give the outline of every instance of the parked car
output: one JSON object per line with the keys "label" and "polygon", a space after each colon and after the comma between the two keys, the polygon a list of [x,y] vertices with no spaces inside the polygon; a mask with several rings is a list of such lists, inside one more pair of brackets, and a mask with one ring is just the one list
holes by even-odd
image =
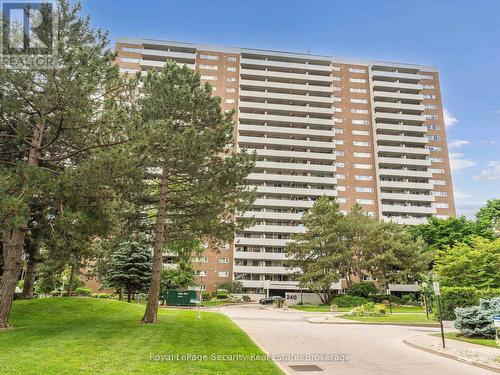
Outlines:
{"label": "parked car", "polygon": [[259,303],[264,305],[268,304],[272,304],[276,301],[280,301],[283,302],[284,300],[284,298],[280,296],[271,296],[273,297],[264,298],[259,300]]}

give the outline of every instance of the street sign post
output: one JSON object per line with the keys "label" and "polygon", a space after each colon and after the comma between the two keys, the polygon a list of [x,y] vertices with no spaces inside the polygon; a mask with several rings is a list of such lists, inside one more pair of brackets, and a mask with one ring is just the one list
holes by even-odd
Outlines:
{"label": "street sign post", "polygon": [[437,298],[438,306],[438,311],[440,323],[441,334],[442,338],[442,343],[444,349],[445,347],[445,341],[443,324],[442,317],[442,313],[440,297],[440,286],[439,282],[433,282],[433,286],[434,292]]}
{"label": "street sign post", "polygon": [[492,319],[494,320],[495,333],[496,341],[497,345],[500,345],[500,316],[496,316]]}

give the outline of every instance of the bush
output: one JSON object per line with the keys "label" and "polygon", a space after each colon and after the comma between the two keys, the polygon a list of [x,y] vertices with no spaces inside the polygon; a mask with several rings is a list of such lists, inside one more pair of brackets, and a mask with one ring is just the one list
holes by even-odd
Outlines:
{"label": "bush", "polygon": [[372,302],[370,302],[363,305],[359,306],[348,312],[348,315],[352,316],[365,317],[363,316],[380,317],[385,316],[386,312],[386,308],[384,305],[380,304],[375,304]]}
{"label": "bush", "polygon": [[79,287],[75,289],[74,293],[78,296],[91,296],[92,292],[90,288]]}
{"label": "bush", "polygon": [[93,296],[91,297],[96,298],[102,298],[107,299],[105,298],[109,298],[113,297],[109,294],[105,293],[95,293],[91,295]]}
{"label": "bush", "polygon": [[[50,295],[53,297],[60,297],[61,295],[61,291],[59,290],[54,290],[50,292]],[[63,291],[62,296],[64,297],[68,296],[68,292],[67,291]]]}
{"label": "bush", "polygon": [[354,307],[362,305],[367,303],[368,302],[365,298],[356,296],[345,295],[343,296],[335,297],[332,302],[334,304],[341,308],[344,307]]}
{"label": "bush", "polygon": [[487,300],[481,300],[478,306],[457,308],[455,310],[456,319],[454,323],[455,328],[459,330],[463,335],[468,336],[487,338],[495,338],[495,328],[493,322],[493,316],[500,316],[500,297],[499,297]]}
{"label": "bush", "polygon": [[217,292],[217,296],[216,294],[217,299],[227,299],[228,297],[228,292],[225,290],[220,290],[218,291]]}
{"label": "bush", "polygon": [[[441,303],[443,319],[446,320],[455,320],[455,309],[458,307],[467,307],[479,305],[480,299],[491,299],[495,297],[500,297],[500,289],[479,289],[472,287],[441,287]],[[437,314],[438,309],[434,306],[434,310]]]}
{"label": "bush", "polygon": [[[386,294],[380,294],[376,295],[372,295],[367,299],[370,301],[376,303],[381,303],[388,304],[389,302],[389,296]],[[394,304],[403,304],[403,302],[401,298],[397,296],[391,295],[391,303]]]}
{"label": "bush", "polygon": [[367,298],[371,295],[377,294],[378,293],[378,289],[377,288],[373,282],[360,282],[354,284],[347,290],[347,294],[352,296],[356,296],[360,297]]}
{"label": "bush", "polygon": [[212,298],[212,294],[211,293],[207,291],[203,291],[202,294],[202,296],[203,300],[207,301],[211,299]]}
{"label": "bush", "polygon": [[249,300],[251,300],[249,296],[245,295],[244,295],[241,297],[243,302],[247,303],[251,301]]}

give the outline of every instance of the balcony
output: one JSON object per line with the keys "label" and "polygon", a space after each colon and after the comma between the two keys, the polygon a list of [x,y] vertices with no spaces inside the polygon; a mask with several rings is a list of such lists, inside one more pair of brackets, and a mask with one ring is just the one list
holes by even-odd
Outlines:
{"label": "balcony", "polygon": [[431,161],[426,159],[420,159],[402,158],[380,157],[377,158],[379,165],[382,164],[386,164],[402,166],[427,166],[427,167],[431,166]]}
{"label": "balcony", "polygon": [[420,125],[416,126],[408,125],[388,124],[384,123],[377,123],[376,126],[377,129],[386,130],[417,133],[427,133],[428,130],[426,126],[422,126]]}
{"label": "balcony", "polygon": [[403,110],[407,110],[418,111],[423,112],[425,109],[424,105],[420,104],[409,104],[397,102],[376,101],[373,103],[373,107],[377,109],[378,108],[396,109]]}
{"label": "balcony", "polygon": [[248,137],[250,136],[238,136],[238,143],[254,144],[255,145],[259,144],[266,145],[277,145],[294,146],[301,147],[333,150],[334,146],[332,142],[325,141],[325,142],[316,141],[300,140],[280,138]]}
{"label": "balcony", "polygon": [[247,78],[240,79],[240,87],[251,87],[270,88],[274,88],[292,90],[304,91],[309,92],[313,92],[332,93],[333,91],[332,86],[318,86],[306,84],[290,83],[277,82],[260,80],[255,80]]}
{"label": "balcony", "polygon": [[[248,218],[265,219],[290,220],[300,221],[302,217],[302,213],[280,212],[260,212],[248,211],[238,215],[238,217]],[[279,207],[302,208],[306,208],[308,207],[303,207],[299,205],[296,206],[292,205],[288,206],[282,205],[284,206],[275,205],[275,207]],[[280,202],[306,202],[304,201],[299,201],[283,200]],[[256,202],[255,206],[264,206],[264,204],[257,204]],[[262,199],[266,202],[268,200]],[[259,199],[255,200],[258,201]]]}
{"label": "balcony", "polygon": [[426,178],[430,178],[432,177],[432,173],[427,171],[419,171],[404,169],[398,169],[380,168],[379,171],[379,175],[382,176],[394,176],[413,177]]}
{"label": "balcony", "polygon": [[264,173],[250,173],[246,178],[246,180],[253,181],[268,181],[291,182],[311,184],[318,184],[333,185],[337,183],[337,179],[333,177],[319,177],[313,176],[291,175],[280,174]]}
{"label": "balcony", "polygon": [[270,103],[252,102],[241,100],[240,99],[239,106],[241,108],[258,109],[268,111],[281,111],[293,113],[307,114],[309,113],[324,114],[333,115],[335,112],[333,108],[326,108],[316,107],[304,105],[290,105]]}
{"label": "balcony", "polygon": [[279,253],[257,252],[251,252],[235,251],[234,256],[235,259],[241,259],[264,260],[286,260],[287,258],[286,254],[284,253]]}
{"label": "balcony", "polygon": [[174,60],[177,59],[181,59],[192,60],[194,65],[194,63],[196,56],[195,52],[191,53],[181,52],[177,52],[161,50],[147,49],[143,49],[142,52],[142,56],[152,56],[165,57],[167,61],[168,60],[170,59]]}
{"label": "balcony", "polygon": [[375,90],[379,88],[385,88],[402,90],[410,90],[421,91],[424,87],[420,84],[405,83],[386,81],[373,79],[372,84],[372,85],[374,89]]}
{"label": "balcony", "polygon": [[390,217],[384,216],[383,215],[382,220],[387,222],[392,221],[399,224],[414,225],[424,224],[427,223],[428,219],[427,217],[400,217],[394,216]]}
{"label": "balcony", "polygon": [[419,101],[425,100],[424,99],[422,94],[413,94],[397,92],[383,91],[374,90],[373,93],[373,97],[376,102],[378,98],[379,99],[381,98],[398,99],[403,99]]}
{"label": "balcony", "polygon": [[377,147],[377,151],[379,152],[383,152],[399,154],[414,155],[429,155],[430,153],[429,149],[423,148],[418,148],[402,146],[384,146],[378,145]]}
{"label": "balcony", "polygon": [[388,141],[406,143],[422,144],[426,144],[429,142],[428,139],[422,136],[422,137],[403,135],[381,134],[377,134],[376,137],[377,141]]}
{"label": "balcony", "polygon": [[234,274],[235,273],[258,274],[289,274],[301,271],[297,268],[291,270],[286,267],[278,267],[256,266],[239,266],[235,265],[233,269]]}
{"label": "balcony", "polygon": [[381,187],[392,188],[403,189],[422,190],[426,190],[430,191],[433,190],[433,184],[426,182],[417,182],[395,181],[388,181],[380,180],[380,185]]}
{"label": "balcony", "polygon": [[435,214],[437,210],[433,207],[409,206],[411,205],[396,205],[382,204],[381,207],[381,211],[384,212],[399,213],[410,214],[408,213],[415,214]]}
{"label": "balcony", "polygon": [[305,117],[293,116],[277,115],[265,114],[251,113],[241,112],[241,110],[237,116],[241,119],[253,120],[270,121],[290,123],[301,124],[325,125],[331,127],[335,125],[333,119],[324,119]]}
{"label": "balcony", "polygon": [[[310,208],[314,205],[314,201],[306,200],[277,199],[270,199],[258,198],[253,202],[253,206],[258,207],[276,207],[299,208]],[[292,220],[296,220],[296,218],[300,219],[302,214],[290,214],[294,216],[292,216]],[[254,212],[254,214],[264,214],[261,212]],[[267,214],[268,212],[264,212]]]}
{"label": "balcony", "polygon": [[333,101],[332,97],[315,96],[292,94],[279,93],[264,91],[255,91],[242,89],[239,93],[240,98],[247,97],[260,98],[271,99],[288,100],[292,100],[302,102],[316,103],[331,104],[333,105]]}
{"label": "balcony", "polygon": [[241,131],[253,132],[261,134],[263,133],[268,134],[283,134],[313,136],[335,137],[335,132],[332,130],[324,130],[308,129],[292,127],[284,127],[270,126],[256,125],[238,124],[238,130]]}
{"label": "balcony", "polygon": [[[164,61],[163,61],[142,60],[140,62],[141,67],[142,66],[157,68],[161,68],[165,66],[166,62]],[[181,62],[175,62],[179,65],[182,66],[186,65],[185,66],[193,70],[195,70],[195,65]]]}
{"label": "balcony", "polygon": [[303,163],[293,163],[279,162],[261,161],[257,161],[255,167],[265,169],[287,170],[302,171],[313,171],[328,172],[333,173],[337,170],[335,165],[322,165]]}
{"label": "balcony", "polygon": [[299,69],[311,71],[332,72],[332,69],[330,65],[319,65],[311,63],[297,63],[278,61],[267,60],[263,60],[247,58],[241,58],[240,62],[242,66],[245,65],[252,65],[273,67],[277,67],[295,69]]}
{"label": "balcony", "polygon": [[254,76],[270,78],[275,78],[294,79],[302,81],[320,82],[331,83],[333,78],[330,76],[324,76],[311,74],[299,73],[291,73],[276,71],[241,68],[240,73],[241,76]]}
{"label": "balcony", "polygon": [[375,112],[374,116],[377,120],[380,119],[386,119],[402,121],[413,121],[424,122],[426,118],[422,115],[407,114],[401,113],[379,112]]}
{"label": "balcony", "polygon": [[403,79],[412,80],[416,82],[418,82],[424,78],[424,76],[423,76],[418,73],[405,73],[393,72],[381,70],[376,70],[376,69],[371,71],[371,76],[375,79],[378,77],[388,78]]}
{"label": "balcony", "polygon": [[382,192],[379,197],[383,200],[407,201],[429,202],[433,202],[435,201],[435,197],[431,195],[423,194],[415,194],[395,193],[386,193]]}
{"label": "balcony", "polygon": [[257,186],[257,192],[262,194],[266,193],[273,194],[287,195],[287,194],[291,195],[302,196],[337,196],[337,191],[332,188],[330,189],[299,188],[282,187],[264,186]]}
{"label": "balcony", "polygon": [[301,151],[283,150],[261,149],[254,149],[247,146],[243,148],[240,144],[238,147],[238,153],[243,149],[247,149],[249,153],[250,152],[256,152],[258,156],[266,156],[279,157],[299,159],[311,160],[332,161],[336,160],[336,155],[333,153],[325,153],[311,152]]}
{"label": "balcony", "polygon": [[305,232],[305,228],[300,226],[289,226],[281,225],[283,226],[271,225],[255,225],[244,229],[245,232],[258,233],[281,233],[296,234]]}

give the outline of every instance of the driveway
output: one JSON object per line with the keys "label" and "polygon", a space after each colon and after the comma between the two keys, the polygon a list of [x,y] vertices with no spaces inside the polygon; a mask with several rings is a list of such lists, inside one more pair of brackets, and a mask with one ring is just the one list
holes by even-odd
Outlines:
{"label": "driveway", "polygon": [[334,357],[336,353],[341,360],[344,354],[348,356],[348,361],[310,361],[302,360],[303,356],[296,361],[280,361],[279,365],[288,374],[302,374],[306,367],[292,367],[299,365],[317,365],[322,371],[309,369],[308,374],[336,374],[373,375],[377,374],[414,375],[467,375],[492,374],[492,372],[450,359],[442,357],[412,348],[403,343],[403,339],[412,335],[439,332],[439,329],[429,328],[351,324],[347,325],[317,324],[308,323],[305,319],[315,315],[294,310],[284,311],[274,311],[255,305],[246,305],[242,306],[227,306],[220,309],[248,334],[264,351],[271,355],[291,355],[324,354],[326,359]]}

